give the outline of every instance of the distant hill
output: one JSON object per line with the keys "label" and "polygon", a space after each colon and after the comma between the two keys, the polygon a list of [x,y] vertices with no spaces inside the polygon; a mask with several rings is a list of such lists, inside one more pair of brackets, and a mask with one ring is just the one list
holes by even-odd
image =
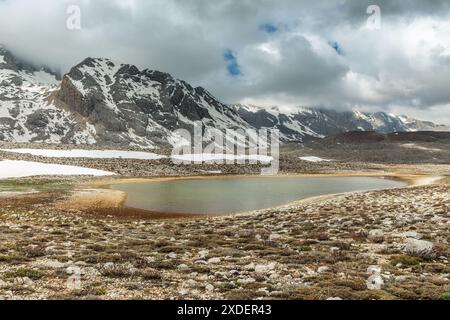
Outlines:
{"label": "distant hill", "polygon": [[387,142],[441,142],[450,141],[450,132],[429,131],[409,132],[398,132],[385,134],[373,131],[367,132],[354,131],[337,134],[323,139],[320,143],[354,143]]}

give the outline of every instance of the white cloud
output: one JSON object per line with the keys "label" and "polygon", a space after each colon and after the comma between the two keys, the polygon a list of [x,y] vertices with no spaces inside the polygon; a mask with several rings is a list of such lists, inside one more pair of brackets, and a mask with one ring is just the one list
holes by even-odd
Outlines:
{"label": "white cloud", "polygon": [[[88,56],[103,56],[149,68],[168,72],[195,85],[202,85],[225,102],[251,101],[263,105],[309,105],[341,109],[357,107],[374,110],[407,110],[426,119],[450,121],[450,76],[450,14],[448,1],[427,2],[416,0],[378,0],[382,16],[382,30],[374,31],[365,29],[367,3],[363,1],[325,1],[287,0],[283,1],[267,0],[252,1],[238,0],[77,0],[0,0],[0,41],[26,58],[60,67],[65,71]],[[81,7],[82,31],[66,30],[66,8],[70,3]],[[236,54],[242,75],[238,77],[229,77],[223,55],[228,48]],[[260,27],[263,23],[276,26],[277,32],[266,33]],[[340,56],[329,44],[336,43],[343,52]]]}

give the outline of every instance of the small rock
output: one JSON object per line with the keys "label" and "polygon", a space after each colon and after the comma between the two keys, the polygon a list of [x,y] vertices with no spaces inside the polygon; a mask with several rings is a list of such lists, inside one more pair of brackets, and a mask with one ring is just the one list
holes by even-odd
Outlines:
{"label": "small rock", "polygon": [[253,278],[249,277],[249,278],[242,279],[238,279],[237,282],[239,284],[244,285],[256,282],[257,281]]}
{"label": "small rock", "polygon": [[367,288],[370,290],[380,290],[383,285],[384,285],[384,281],[382,277],[380,275],[376,274],[377,275],[371,275],[373,276],[369,277],[367,281],[366,280]]}
{"label": "small rock", "polygon": [[419,240],[423,237],[423,235],[417,232],[413,231],[410,231],[403,233],[403,236],[406,238],[411,238]]}
{"label": "small rock", "polygon": [[269,241],[276,241],[282,238],[281,235],[277,234],[271,234],[269,237]]}
{"label": "small rock", "polygon": [[205,287],[205,289],[209,292],[213,292],[214,290],[214,286],[210,284],[207,284]]}
{"label": "small rock", "polygon": [[8,283],[0,279],[0,288],[3,288],[8,287]]}
{"label": "small rock", "polygon": [[27,277],[19,277],[14,279],[14,285],[28,287],[33,287],[34,285],[34,281]]}
{"label": "small rock", "polygon": [[65,264],[60,262],[56,260],[45,260],[47,261],[43,261],[39,264],[43,267],[45,267],[51,269],[60,269],[65,267]]}
{"label": "small rock", "polygon": [[171,259],[176,259],[177,258],[177,254],[173,252],[170,253],[166,256]]}
{"label": "small rock", "polygon": [[216,257],[217,258],[210,258],[208,261],[208,263],[213,264],[217,264],[221,262],[221,259]]}
{"label": "small rock", "polygon": [[276,263],[271,263],[267,265],[256,265],[254,269],[256,273],[267,273],[275,269]]}
{"label": "small rock", "polygon": [[206,258],[208,256],[209,252],[209,250],[202,250],[198,252],[199,258],[202,259]]}
{"label": "small rock", "polygon": [[180,295],[184,296],[188,294],[190,292],[186,289],[181,289],[179,292]]}
{"label": "small rock", "polygon": [[255,269],[255,265],[253,262],[243,267],[244,270],[250,271],[254,271]]}
{"label": "small rock", "polygon": [[329,271],[330,269],[330,268],[326,266],[322,266],[318,268],[317,271],[319,273],[324,273]]}
{"label": "small rock", "polygon": [[186,270],[190,268],[185,264],[181,264],[176,267],[180,270]]}
{"label": "small rock", "polygon": [[197,282],[195,280],[191,279],[190,279],[186,281],[186,285],[191,286],[189,287],[193,287],[197,285]]}
{"label": "small rock", "polygon": [[402,275],[400,276],[396,276],[395,279],[396,282],[403,282],[407,280],[409,278],[406,276]]}
{"label": "small rock", "polygon": [[271,274],[269,278],[272,280],[276,280],[280,278],[280,275],[277,273],[275,272]]}
{"label": "small rock", "polygon": [[367,273],[370,274],[380,274],[382,270],[380,266],[374,265],[372,265],[367,268]]}
{"label": "small rock", "polygon": [[344,300],[342,298],[338,297],[329,297],[331,298],[327,298],[326,300],[333,301],[337,301]]}
{"label": "small rock", "polygon": [[380,229],[375,229],[370,231],[369,230],[368,238],[371,242],[376,243],[382,243],[384,240],[384,231]]}

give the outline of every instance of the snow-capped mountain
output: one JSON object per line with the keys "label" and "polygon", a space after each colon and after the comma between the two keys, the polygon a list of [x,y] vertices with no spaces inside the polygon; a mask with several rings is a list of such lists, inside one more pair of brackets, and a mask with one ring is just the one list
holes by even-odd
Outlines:
{"label": "snow-capped mountain", "polygon": [[437,125],[431,122],[426,122],[413,119],[403,116],[398,116],[384,112],[370,113],[365,113],[358,111],[353,111],[339,112],[327,109],[305,108],[296,108],[296,110],[291,112],[281,111],[278,107],[268,108],[262,108],[257,106],[237,104],[232,107],[247,123],[256,128],[270,128],[274,127],[280,130],[281,135],[284,141],[304,141],[313,138],[319,138],[344,132],[353,131],[377,131],[383,133],[410,131],[428,131],[444,130],[448,127]]}
{"label": "snow-capped mountain", "polygon": [[405,131],[438,128],[434,124],[381,113],[340,112],[303,108],[293,112],[280,112],[277,108],[269,109],[240,105],[226,106],[201,87],[194,87],[165,73],[151,70],[140,70],[135,66],[117,63],[103,58],[87,58],[61,78],[46,67],[36,67],[17,58],[5,48],[0,46],[0,141],[85,144],[95,144],[144,147],[149,148],[175,144],[181,138],[173,132],[181,128],[192,130],[194,122],[201,121],[205,128],[232,129],[279,128],[283,141],[305,141],[309,139],[352,130],[377,130],[382,132]]}
{"label": "snow-capped mountain", "polygon": [[157,146],[167,144],[174,144],[179,138],[173,132],[180,128],[192,130],[195,121],[202,121],[204,128],[242,128],[248,126],[235,111],[217,100],[204,89],[199,87],[194,88],[187,83],[173,78],[168,74],[157,71],[147,70],[138,70],[135,66],[115,63],[107,59],[96,59],[88,58],[74,68],[64,76],[60,89],[56,92],[54,103],[66,107],[80,115],[92,129],[96,140],[102,143],[147,146]]}
{"label": "snow-capped mountain", "polygon": [[70,111],[59,108],[51,102],[51,97],[58,88],[60,83],[58,75],[43,67],[37,68],[14,57],[8,50],[0,46],[0,141],[21,142],[43,142],[62,143],[66,142],[83,143],[93,142],[92,137],[86,128],[80,128],[77,119]]}

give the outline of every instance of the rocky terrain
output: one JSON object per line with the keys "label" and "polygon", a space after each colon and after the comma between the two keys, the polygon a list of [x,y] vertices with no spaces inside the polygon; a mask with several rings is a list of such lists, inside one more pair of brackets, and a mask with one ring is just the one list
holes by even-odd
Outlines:
{"label": "rocky terrain", "polygon": [[330,159],[346,162],[386,163],[407,164],[423,163],[424,164],[450,164],[450,132],[409,132],[385,134],[374,132],[347,132],[322,139],[318,139],[306,144],[301,148],[296,145],[286,146],[284,149],[285,153],[307,153]]}
{"label": "rocky terrain", "polygon": [[[113,210],[91,212],[78,208],[62,209],[60,203],[66,199],[73,182],[57,180],[37,181],[32,179],[18,185],[27,188],[34,185],[43,193],[0,197],[0,297],[4,299],[210,299],[423,299],[450,299],[449,230],[450,187],[447,180],[435,185],[325,197],[305,201],[279,208],[226,217],[170,220],[135,219],[119,215]],[[5,190],[18,187],[17,182],[2,182],[1,187]]]}

